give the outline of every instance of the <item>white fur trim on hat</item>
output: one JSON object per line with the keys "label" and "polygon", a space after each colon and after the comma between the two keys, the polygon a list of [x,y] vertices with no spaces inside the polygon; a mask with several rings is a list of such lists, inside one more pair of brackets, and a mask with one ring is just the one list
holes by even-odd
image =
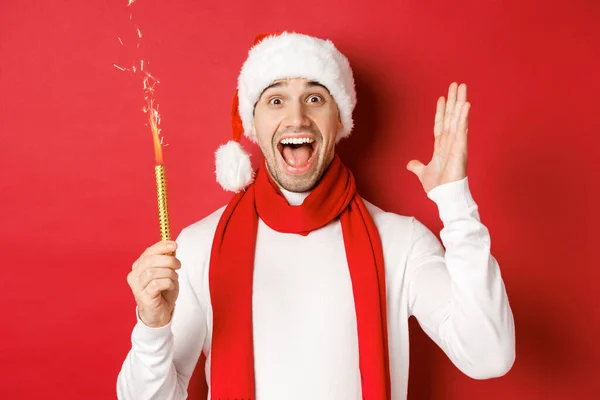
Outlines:
{"label": "white fur trim on hat", "polygon": [[241,70],[238,80],[239,104],[239,112],[243,125],[245,135],[252,141],[257,142],[252,132],[253,115],[255,105],[263,91],[274,82],[280,79],[291,78],[304,78],[318,82],[326,87],[334,99],[340,112],[340,117],[343,127],[336,137],[336,142],[349,135],[353,127],[352,113],[356,104],[355,83],[348,59],[340,52],[336,48],[332,42],[301,34],[285,32],[279,35],[268,36],[250,50],[249,55]]}
{"label": "white fur trim on hat", "polygon": [[252,168],[249,155],[238,142],[231,140],[224,145],[221,145],[215,153],[216,175],[217,182],[226,190],[237,193],[244,189],[253,182],[254,176],[254,172]]}

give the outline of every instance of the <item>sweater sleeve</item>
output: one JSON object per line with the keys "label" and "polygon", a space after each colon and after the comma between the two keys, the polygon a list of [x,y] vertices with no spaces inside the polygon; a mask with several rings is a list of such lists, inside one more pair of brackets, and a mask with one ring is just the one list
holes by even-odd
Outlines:
{"label": "sweater sleeve", "polygon": [[409,312],[416,317],[420,325],[461,371],[475,379],[484,379],[502,376],[510,370],[515,358],[514,321],[497,260],[490,253],[491,243],[488,229],[481,223],[478,208],[472,197],[466,177],[461,180],[441,185],[429,191],[428,197],[436,203],[443,226],[440,235],[445,251],[436,236],[420,222],[413,218],[412,246],[407,265],[408,279]]}
{"label": "sweater sleeve", "polygon": [[187,242],[185,228],[176,240],[178,244],[177,257],[183,266],[178,270],[179,293],[170,323],[160,328],[152,328],[145,325],[138,317],[131,336],[132,346],[123,364],[117,379],[117,398],[124,400],[163,399],[168,400],[186,399],[188,384],[200,355],[206,335],[206,312],[193,288],[192,280],[194,263],[190,253],[193,247]]}

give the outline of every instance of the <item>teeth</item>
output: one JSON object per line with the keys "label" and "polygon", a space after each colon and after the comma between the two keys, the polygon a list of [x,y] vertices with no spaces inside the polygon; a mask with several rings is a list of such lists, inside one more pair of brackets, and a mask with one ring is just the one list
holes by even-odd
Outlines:
{"label": "teeth", "polygon": [[290,144],[298,144],[313,143],[314,141],[314,139],[308,138],[284,138],[280,143],[285,145]]}

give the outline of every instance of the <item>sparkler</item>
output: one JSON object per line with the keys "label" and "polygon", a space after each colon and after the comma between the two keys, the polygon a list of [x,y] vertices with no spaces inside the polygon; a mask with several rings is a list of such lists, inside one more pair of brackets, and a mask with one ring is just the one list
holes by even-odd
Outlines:
{"label": "sparkler", "polygon": [[[160,115],[158,111],[158,105],[155,106],[154,97],[154,91],[155,85],[160,82],[154,78],[150,73],[143,71],[145,75],[143,82],[146,104],[143,110],[148,115],[149,125],[152,134],[155,153],[155,171],[160,231],[161,240],[170,240],[170,226],[169,222],[165,170],[163,160],[162,147],[163,137],[160,136],[161,131],[160,124]],[[143,60],[141,63],[141,69],[143,69]]]}
{"label": "sparkler", "polygon": [[[135,75],[140,74],[143,76],[142,81],[145,103],[142,110],[148,117],[148,125],[152,134],[155,156],[155,171],[160,237],[162,241],[171,240],[170,232],[165,171],[162,152],[163,138],[161,135],[159,107],[154,98],[155,87],[160,82],[153,75],[143,68],[150,62],[141,59],[139,65],[139,69],[135,64],[130,68],[123,67],[113,64],[116,68],[122,71],[128,71]],[[142,37],[142,31],[136,26],[136,31],[138,42],[136,47],[139,48],[139,41]],[[136,0],[128,0],[128,7],[133,4]],[[121,38],[118,38],[119,42],[123,45]],[[130,20],[133,18],[130,13]],[[175,253],[168,253],[172,255]]]}

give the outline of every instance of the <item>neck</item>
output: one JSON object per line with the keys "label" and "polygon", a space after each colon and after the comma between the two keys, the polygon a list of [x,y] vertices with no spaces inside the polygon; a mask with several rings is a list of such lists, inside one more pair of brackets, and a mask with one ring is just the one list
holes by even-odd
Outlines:
{"label": "neck", "polygon": [[293,206],[297,206],[301,205],[306,198],[310,193],[310,191],[304,192],[292,192],[285,189],[281,187],[279,187],[283,195],[286,199],[289,205]]}

